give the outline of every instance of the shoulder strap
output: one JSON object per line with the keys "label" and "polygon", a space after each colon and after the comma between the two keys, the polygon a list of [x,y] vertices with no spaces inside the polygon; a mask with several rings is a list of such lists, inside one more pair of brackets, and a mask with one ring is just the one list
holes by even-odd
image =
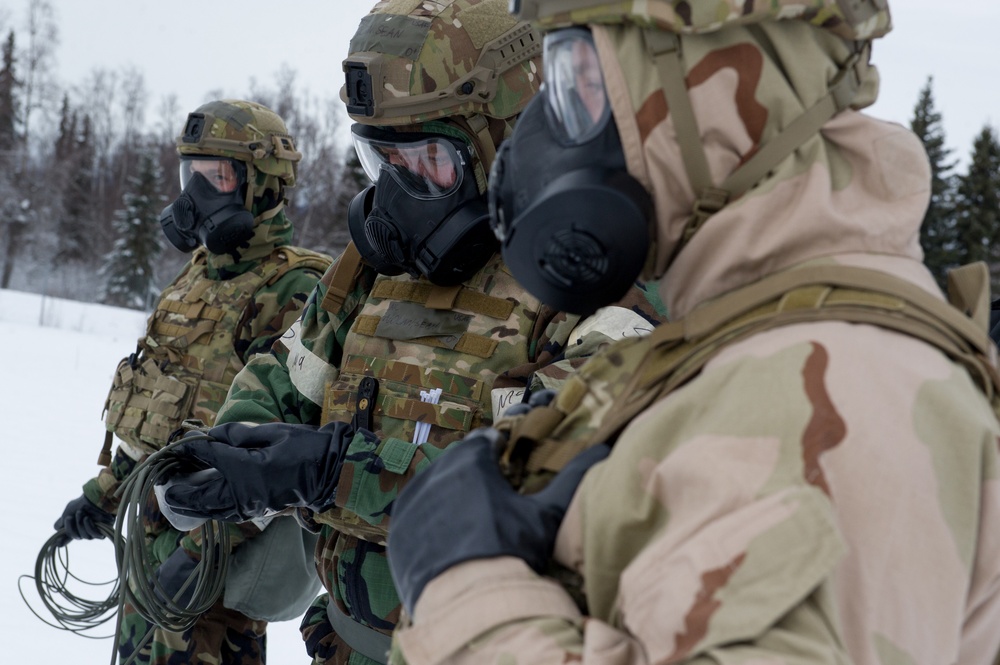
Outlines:
{"label": "shoulder strap", "polygon": [[[574,454],[595,443],[613,441],[634,417],[697,375],[708,361],[726,347],[760,332],[789,324],[824,321],[842,321],[874,325],[915,337],[935,346],[967,369],[996,411],[1000,412],[1000,375],[996,365],[997,350],[985,331],[989,306],[988,288],[989,276],[985,265],[979,262],[952,272],[950,294],[955,306],[945,302],[912,283],[876,270],[836,265],[811,266],[778,273],[705,304],[681,320],[660,325],[643,341],[635,371],[585,440],[569,445],[552,437],[563,421],[590,394],[584,382],[568,395],[560,395],[550,407],[532,409],[522,422],[509,424],[512,456],[530,450],[526,471],[559,470]],[[580,374],[584,373],[599,356],[591,360]]]}
{"label": "shoulder strap", "polygon": [[[989,400],[995,404],[1000,393],[1000,377],[996,365],[996,350],[987,335],[984,310],[989,298],[979,291],[976,322],[951,305],[911,283],[879,271],[846,266],[829,265],[797,269],[774,275],[723,297],[695,311],[684,320],[654,329],[647,359],[618,406],[595,435],[594,441],[610,440],[638,413],[689,380],[723,348],[758,332],[795,323],[836,320],[875,325],[915,337],[933,345],[966,368]],[[962,302],[973,299],[974,284],[984,282],[974,274],[986,269],[984,264],[970,266],[957,277],[963,286]]]}
{"label": "shoulder strap", "polygon": [[272,268],[274,272],[266,273],[265,283],[269,285],[274,283],[290,270],[304,268],[316,270],[322,274],[327,270],[332,262],[332,258],[324,254],[302,248],[289,245],[277,247],[266,262],[265,272],[268,268]]}
{"label": "shoulder strap", "polygon": [[328,312],[335,313],[341,309],[348,295],[354,286],[362,268],[362,258],[355,244],[351,240],[336,263],[329,281],[326,294],[321,304],[322,308]]}

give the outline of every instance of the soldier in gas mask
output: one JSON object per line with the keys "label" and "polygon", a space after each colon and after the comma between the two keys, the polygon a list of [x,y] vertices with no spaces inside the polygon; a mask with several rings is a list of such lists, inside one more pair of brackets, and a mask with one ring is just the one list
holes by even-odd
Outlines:
{"label": "soldier in gas mask", "polygon": [[258,357],[241,372],[211,434],[217,442],[181,441],[177,453],[218,473],[175,478],[165,491],[166,502],[179,514],[237,521],[289,506],[305,507],[300,518],[320,532],[316,566],[327,591],[304,616],[301,630],[314,663],[384,663],[400,608],[387,565],[384,545],[395,497],[409,480],[471,429],[487,424],[512,402],[542,402],[591,352],[615,339],[647,333],[662,317],[642,284],[630,283],[603,309],[585,318],[544,306],[517,283],[499,253],[499,243],[490,228],[486,192],[489,169],[519,114],[540,87],[540,37],[528,25],[509,16],[504,0],[451,0],[431,3],[379,3],[361,23],[344,62],[345,83],[341,95],[353,120],[354,147],[372,183],[354,199],[348,216],[353,242],[322,280],[302,317],[266,357]]}
{"label": "soldier in gas mask", "polygon": [[[542,301],[572,310],[597,307],[641,272],[657,279],[671,319],[643,338],[618,342],[587,361],[551,403],[465,438],[410,483],[394,503],[387,557],[408,617],[395,634],[392,663],[856,663],[995,663],[1000,641],[1000,562],[996,351],[987,336],[989,275],[983,263],[954,272],[947,303],[921,259],[918,230],[931,192],[928,162],[919,140],[904,128],[860,113],[876,99],[878,77],[869,60],[871,43],[890,29],[887,0],[826,0],[817,2],[513,0],[512,8],[545,30],[544,91],[529,104],[496,161],[490,185],[494,223],[513,274]],[[594,275],[557,261],[571,247],[580,255],[606,258]],[[580,573],[579,584],[561,584],[543,575],[552,559]],[[521,457],[533,476],[518,493],[508,480]]]}
{"label": "soldier in gas mask", "polygon": [[[165,208],[159,221],[166,236],[177,249],[194,254],[175,279],[163,290],[135,352],[119,363],[106,405],[107,435],[99,463],[105,467],[84,486],[83,494],[69,503],[54,527],[64,533],[64,540],[102,538],[100,524],[111,524],[120,504],[116,492],[140,460],[166,445],[189,418],[211,426],[236,374],[254,354],[265,351],[299,316],[307,297],[331,262],[330,257],[290,245],[293,228],[285,213],[287,189],[295,185],[296,163],[302,158],[280,116],[258,103],[238,100],[210,101],[190,114],[176,143],[180,159],[181,197]],[[232,662],[235,653],[245,665],[263,662],[265,622],[254,620],[220,603],[182,635],[158,629],[134,662]],[[165,588],[177,590],[197,564],[199,548],[193,537],[173,529],[158,514],[147,514],[146,529],[150,547],[160,565],[156,575]],[[151,626],[140,614],[126,606],[119,650],[123,661],[130,657]],[[112,457],[113,436],[118,445]]]}

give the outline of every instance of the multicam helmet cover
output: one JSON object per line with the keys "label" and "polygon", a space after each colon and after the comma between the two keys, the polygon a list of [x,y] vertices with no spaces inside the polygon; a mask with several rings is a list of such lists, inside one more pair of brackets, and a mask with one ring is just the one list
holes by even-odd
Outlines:
{"label": "multicam helmet cover", "polygon": [[521,19],[531,21],[544,30],[568,25],[630,23],[645,27],[652,27],[682,34],[701,34],[713,32],[730,25],[746,25],[768,20],[797,19],[828,30],[845,39],[862,40],[880,37],[891,31],[891,20],[887,0],[770,0],[763,2],[748,0],[629,0],[614,2],[603,0],[511,0],[511,11]]}
{"label": "multicam helmet cover", "polygon": [[350,44],[350,54],[343,64],[347,80],[340,93],[350,115],[356,122],[378,125],[414,125],[441,118],[479,114],[490,118],[507,119],[519,113],[540,86],[538,57],[541,52],[541,39],[529,24],[518,21],[509,14],[505,0],[381,0],[362,21]]}
{"label": "multicam helmet cover", "polygon": [[255,102],[239,100],[218,100],[203,105],[189,114],[181,135],[175,140],[180,156],[216,156],[234,159],[250,164],[255,171],[275,177],[286,187],[295,186],[296,164],[303,157],[295,149],[293,140],[281,118],[271,110]]}

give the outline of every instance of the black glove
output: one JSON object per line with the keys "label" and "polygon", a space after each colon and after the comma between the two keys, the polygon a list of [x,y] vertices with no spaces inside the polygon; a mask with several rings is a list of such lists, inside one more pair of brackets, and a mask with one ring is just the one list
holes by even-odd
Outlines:
{"label": "black glove", "polygon": [[277,423],[255,426],[231,423],[212,428],[208,433],[213,440],[199,439],[197,434],[188,435],[168,450],[182,462],[189,462],[193,468],[212,470],[208,473],[182,473],[169,478],[161,495],[168,511],[184,516],[234,522],[242,522],[291,507],[306,507],[318,512],[332,505],[341,467],[354,431],[348,424],[336,422],[317,428],[307,425]]}
{"label": "black glove", "polygon": [[544,389],[539,391],[530,393],[528,400],[511,406],[503,412],[503,416],[513,416],[526,414],[534,408],[538,406],[546,406],[550,404],[557,394],[555,390],[549,389]]}
{"label": "black glove", "polygon": [[500,472],[496,459],[502,447],[501,434],[492,428],[481,428],[470,433],[460,444],[449,450],[435,463],[412,479],[394,502],[387,546],[391,573],[404,606],[410,613],[427,582],[452,566],[468,560],[508,555],[520,558],[540,573],[551,558],[558,529],[579,483],[588,469],[608,455],[610,448],[603,443],[580,453],[563,468],[542,491],[531,495],[518,494]]}
{"label": "black glove", "polygon": [[97,506],[83,495],[67,503],[61,516],[53,525],[56,531],[62,530],[63,534],[55,544],[61,547],[73,540],[84,539],[88,540],[105,538],[105,536],[97,525],[114,523],[115,517]]}
{"label": "black glove", "polygon": [[167,599],[179,607],[189,607],[198,581],[196,575],[191,581],[179,597],[177,595],[183,585],[194,574],[199,562],[195,560],[182,548],[178,547],[160,565],[155,572],[156,578],[162,588],[163,594],[156,588],[155,593],[163,599]]}

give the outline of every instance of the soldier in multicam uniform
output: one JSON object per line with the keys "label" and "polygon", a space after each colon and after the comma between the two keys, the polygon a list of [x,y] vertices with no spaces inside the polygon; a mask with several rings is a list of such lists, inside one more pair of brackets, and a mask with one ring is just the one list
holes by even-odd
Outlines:
{"label": "soldier in multicam uniform", "polygon": [[[299,316],[309,294],[331,262],[330,257],[290,245],[293,228],[284,211],[287,188],[295,185],[296,164],[301,158],[281,118],[259,103],[237,100],[221,100],[205,104],[189,115],[178,141],[182,195],[163,211],[160,222],[167,238],[180,250],[194,253],[177,277],[163,290],[135,352],[119,364],[106,405],[107,435],[99,463],[104,466],[97,477],[85,483],[82,496],[70,502],[54,527],[64,532],[64,541],[104,537],[98,525],[111,523],[118,508],[117,489],[143,458],[166,445],[187,418],[212,426],[234,378],[255,353],[265,352]],[[264,663],[265,624],[222,606],[221,601],[184,634],[157,629],[134,663]],[[154,510],[145,515],[148,546],[160,565],[157,574],[166,589],[178,589],[195,565],[199,548],[193,537],[175,530]],[[118,648],[123,661],[129,657],[152,626],[132,608],[126,606]],[[119,441],[111,457],[112,435]]]}
{"label": "soldier in multicam uniform", "polygon": [[[489,226],[485,184],[497,149],[540,84],[540,38],[529,26],[510,17],[504,0],[448,0],[425,2],[379,2],[361,23],[344,64],[347,82],[341,94],[355,123],[352,132],[358,155],[374,184],[355,198],[349,216],[353,243],[323,278],[301,318],[266,356],[256,357],[239,375],[211,433],[221,443],[181,442],[179,450],[222,472],[221,488],[176,479],[166,492],[167,504],[182,514],[236,520],[292,505],[309,506],[301,518],[320,532],[316,564],[326,590],[302,619],[302,634],[314,663],[361,664],[385,661],[400,608],[383,552],[393,499],[410,478],[473,428],[488,424],[507,406],[560,385],[586,355],[614,339],[648,332],[662,317],[644,284],[631,282],[616,294],[615,304],[583,319],[544,306],[517,284],[498,252],[499,245]],[[257,447],[252,457],[239,447]],[[250,476],[268,477],[266,486]]]}
{"label": "soldier in multicam uniform", "polygon": [[[466,438],[407,486],[395,503],[387,557],[407,614],[395,634],[391,663],[442,663],[852,663],[856,664],[995,663],[1000,645],[1000,528],[996,352],[986,337],[988,273],[982,264],[955,272],[948,305],[922,261],[918,229],[930,194],[929,164],[919,141],[906,129],[859,113],[876,99],[878,78],[868,59],[871,40],[890,30],[887,1],[514,0],[514,12],[545,30],[543,92],[524,110],[490,185],[503,252],[530,256],[513,273],[547,304],[597,299],[574,292],[572,275],[553,275],[538,258],[572,241],[593,242],[611,256],[639,251],[672,317],[644,339],[619,342],[589,360],[550,404]],[[550,557],[580,573],[583,603],[541,573]],[[509,466],[534,444],[526,467],[546,488],[518,494],[508,482]],[[618,208],[617,230],[601,235],[609,210]]]}

